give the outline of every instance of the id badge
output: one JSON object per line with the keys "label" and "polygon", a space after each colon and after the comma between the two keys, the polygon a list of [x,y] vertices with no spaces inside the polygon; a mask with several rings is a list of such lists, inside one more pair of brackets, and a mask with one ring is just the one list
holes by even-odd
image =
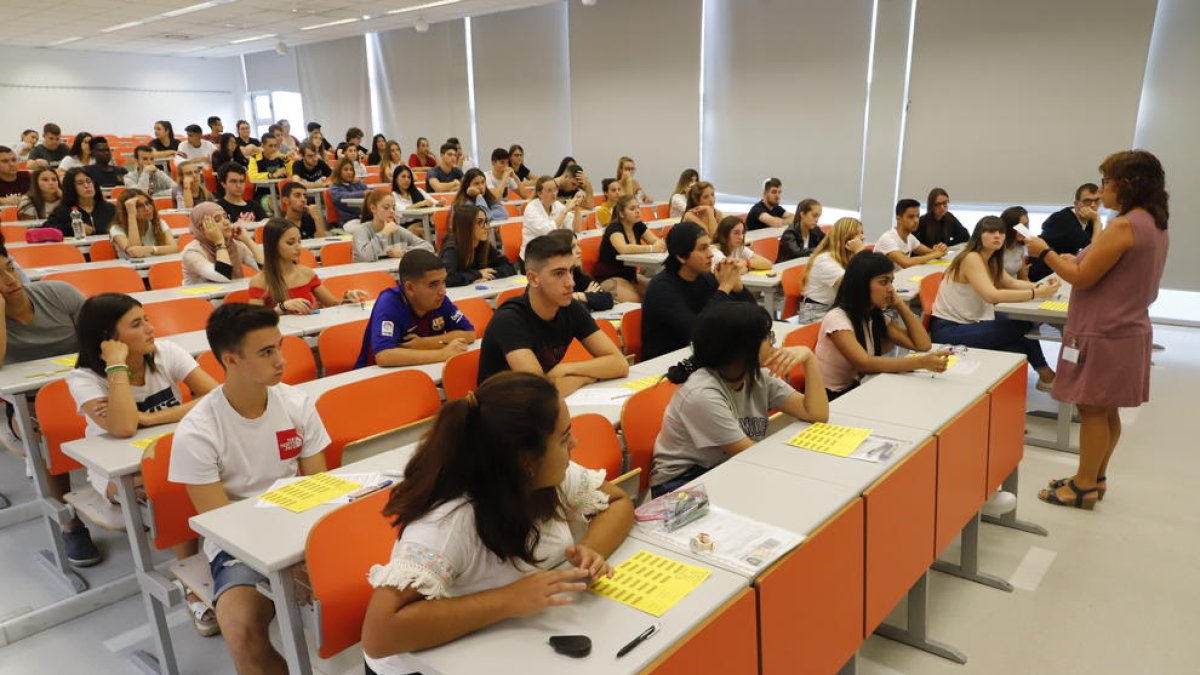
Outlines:
{"label": "id badge", "polygon": [[1074,364],[1079,364],[1080,350],[1074,347],[1063,347],[1061,354],[1064,361]]}

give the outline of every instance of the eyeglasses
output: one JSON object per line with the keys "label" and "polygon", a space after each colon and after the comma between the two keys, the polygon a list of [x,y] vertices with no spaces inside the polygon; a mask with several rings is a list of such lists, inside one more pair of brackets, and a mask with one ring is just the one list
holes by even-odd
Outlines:
{"label": "eyeglasses", "polygon": [[946,201],[939,201],[934,203],[935,208],[936,207],[946,207],[950,204],[949,200],[944,200]]}

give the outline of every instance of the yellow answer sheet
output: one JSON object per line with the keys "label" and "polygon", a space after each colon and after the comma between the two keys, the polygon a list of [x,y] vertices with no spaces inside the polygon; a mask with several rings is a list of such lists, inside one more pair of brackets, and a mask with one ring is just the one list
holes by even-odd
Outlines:
{"label": "yellow answer sheet", "polygon": [[871,429],[850,427],[821,423],[817,423],[810,426],[789,440],[788,444],[799,448],[812,450],[841,457],[846,457],[852,454],[858,447],[871,433]]}
{"label": "yellow answer sheet", "polygon": [[359,483],[346,480],[328,473],[320,473],[260,495],[258,499],[283,507],[295,513],[299,513],[337,498],[362,487]]}
{"label": "yellow answer sheet", "polygon": [[198,295],[221,290],[224,286],[214,285],[203,285],[201,286],[187,286],[177,289],[178,293],[186,295]]}
{"label": "yellow answer sheet", "polygon": [[624,383],[619,386],[635,391],[640,391],[653,386],[664,378],[660,375],[653,375]]}
{"label": "yellow answer sheet", "polygon": [[1055,311],[1067,311],[1069,304],[1067,301],[1052,301],[1048,300],[1041,303],[1038,307],[1040,309]]}
{"label": "yellow answer sheet", "polygon": [[659,618],[712,574],[709,570],[641,550],[614,568],[613,579],[601,578],[591,585],[590,590],[598,595],[610,598]]}

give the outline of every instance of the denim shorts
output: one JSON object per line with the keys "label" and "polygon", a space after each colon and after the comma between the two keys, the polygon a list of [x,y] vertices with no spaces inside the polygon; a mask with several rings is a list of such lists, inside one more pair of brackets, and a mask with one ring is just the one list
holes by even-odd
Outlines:
{"label": "denim shorts", "polygon": [[210,570],[213,581],[213,606],[226,590],[241,586],[248,586],[253,587],[266,579],[239,560],[222,550],[217,555],[210,563]]}

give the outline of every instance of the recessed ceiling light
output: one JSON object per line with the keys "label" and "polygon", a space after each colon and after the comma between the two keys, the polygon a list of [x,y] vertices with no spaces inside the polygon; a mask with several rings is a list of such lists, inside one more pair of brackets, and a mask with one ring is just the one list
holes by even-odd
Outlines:
{"label": "recessed ceiling light", "polygon": [[194,12],[225,4],[228,4],[236,0],[211,0],[162,13],[160,17],[171,18],[188,14]]}
{"label": "recessed ceiling light", "polygon": [[359,21],[359,18],[347,18],[345,19],[338,20],[302,27],[299,29],[302,31],[306,31],[341,25]]}
{"label": "recessed ceiling light", "polygon": [[138,26],[146,23],[146,20],[136,20],[100,29],[99,33],[109,33],[132,27]]}
{"label": "recessed ceiling light", "polygon": [[253,36],[230,41],[230,45],[239,44],[270,38],[276,37],[278,34],[265,34],[261,35]]}
{"label": "recessed ceiling light", "polygon": [[386,14],[393,15],[433,8],[457,3],[462,0],[436,0],[436,1],[418,5],[391,10],[387,11]]}

